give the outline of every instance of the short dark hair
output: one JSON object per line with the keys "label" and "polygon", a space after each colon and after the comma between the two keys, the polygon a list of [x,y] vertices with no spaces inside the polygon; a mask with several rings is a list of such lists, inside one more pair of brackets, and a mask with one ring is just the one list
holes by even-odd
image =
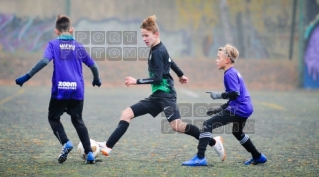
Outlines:
{"label": "short dark hair", "polygon": [[71,25],[71,21],[69,17],[63,15],[59,15],[57,16],[56,25],[56,29],[60,32],[64,32],[69,31]]}

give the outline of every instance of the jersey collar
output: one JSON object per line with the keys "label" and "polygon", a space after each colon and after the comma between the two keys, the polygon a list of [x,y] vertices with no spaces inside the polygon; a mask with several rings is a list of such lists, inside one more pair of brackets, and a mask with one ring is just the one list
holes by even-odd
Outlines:
{"label": "jersey collar", "polygon": [[76,40],[72,37],[74,36],[68,35],[61,35],[56,39],[63,40]]}
{"label": "jersey collar", "polygon": [[161,41],[159,41],[161,42],[151,48],[151,50],[155,50],[156,49],[162,45],[163,45]]}
{"label": "jersey collar", "polygon": [[230,70],[233,69],[233,66],[229,68],[225,71],[224,72],[225,75],[226,73],[227,72]]}

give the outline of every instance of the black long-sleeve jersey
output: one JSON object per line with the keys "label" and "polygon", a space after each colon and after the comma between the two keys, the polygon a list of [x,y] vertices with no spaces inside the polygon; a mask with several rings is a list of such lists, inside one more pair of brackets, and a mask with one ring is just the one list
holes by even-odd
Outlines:
{"label": "black long-sleeve jersey", "polygon": [[182,71],[170,57],[167,51],[165,46],[164,46],[161,41],[160,43],[153,47],[151,49],[149,54],[148,63],[149,78],[139,79],[137,80],[137,84],[151,84],[152,90],[152,94],[154,95],[161,96],[159,95],[163,92],[155,92],[159,90],[160,90],[166,93],[174,94],[176,97],[176,92],[174,88],[174,81],[171,75],[170,74],[170,69],[171,69],[176,73],[178,77],[180,77],[184,75]]}

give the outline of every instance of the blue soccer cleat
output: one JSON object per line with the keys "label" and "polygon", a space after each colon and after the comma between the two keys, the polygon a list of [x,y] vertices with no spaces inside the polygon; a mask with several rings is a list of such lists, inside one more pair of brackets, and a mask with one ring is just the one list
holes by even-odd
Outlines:
{"label": "blue soccer cleat", "polygon": [[94,164],[95,162],[95,158],[92,152],[89,152],[86,156],[86,163],[89,164]]}
{"label": "blue soccer cleat", "polygon": [[69,152],[73,149],[73,145],[72,145],[71,141],[68,141],[68,142],[64,144],[60,154],[58,158],[58,162],[61,163],[62,163],[67,160],[67,156]]}
{"label": "blue soccer cleat", "polygon": [[188,161],[183,162],[182,165],[185,166],[207,166],[207,161],[205,157],[203,159],[199,159],[196,154],[193,158]]}
{"label": "blue soccer cleat", "polygon": [[257,165],[258,164],[267,162],[267,157],[263,154],[261,154],[261,157],[257,159],[253,159],[253,158],[249,160],[244,163],[246,165],[252,165],[250,164]]}

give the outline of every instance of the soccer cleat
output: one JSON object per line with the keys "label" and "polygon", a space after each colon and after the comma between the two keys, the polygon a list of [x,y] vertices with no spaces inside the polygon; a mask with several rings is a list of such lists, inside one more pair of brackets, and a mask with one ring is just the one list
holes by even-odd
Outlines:
{"label": "soccer cleat", "polygon": [[226,158],[226,152],[223,146],[223,138],[220,136],[216,136],[218,137],[214,137],[214,138],[216,142],[217,143],[213,146],[212,147],[219,156],[221,161],[224,161]]}
{"label": "soccer cleat", "polygon": [[64,144],[60,154],[58,158],[58,162],[61,163],[62,163],[67,160],[67,156],[69,152],[73,149],[73,145],[72,145],[71,141],[68,141],[68,142]]}
{"label": "soccer cleat", "polygon": [[185,166],[207,166],[207,161],[205,157],[203,159],[199,159],[196,154],[193,158],[188,161],[183,162],[182,165]]}
{"label": "soccer cleat", "polygon": [[98,146],[99,144],[101,154],[105,156],[107,156],[111,153],[112,149],[107,147],[106,144],[106,142],[97,142]]}
{"label": "soccer cleat", "polygon": [[244,163],[246,165],[252,165],[250,164],[257,165],[258,164],[267,162],[267,158],[264,154],[260,154],[262,155],[257,159],[253,159],[253,158],[249,160]]}
{"label": "soccer cleat", "polygon": [[86,156],[86,163],[89,164],[95,164],[95,158],[92,152],[89,152]]}

